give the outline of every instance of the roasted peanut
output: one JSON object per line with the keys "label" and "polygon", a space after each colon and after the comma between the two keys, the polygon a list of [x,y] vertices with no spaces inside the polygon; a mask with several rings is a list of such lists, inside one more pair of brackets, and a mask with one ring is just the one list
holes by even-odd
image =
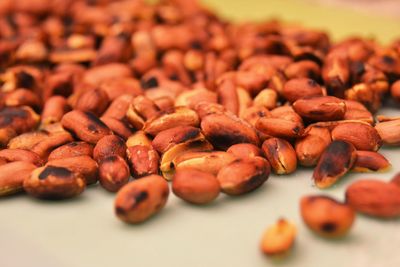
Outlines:
{"label": "roasted peanut", "polygon": [[102,118],[114,118],[120,120],[124,119],[128,110],[129,107],[134,98],[132,95],[128,95],[124,94],[116,98],[111,102],[109,106],[105,111],[102,116]]}
{"label": "roasted peanut", "polygon": [[129,124],[129,123],[124,120],[120,120],[115,118],[107,117],[102,117],[101,120],[114,134],[119,136],[125,140],[129,138],[133,133],[133,130]]}
{"label": "roasted peanut", "polygon": [[296,227],[293,223],[289,222],[285,219],[281,218],[273,225],[267,228],[262,237],[260,246],[263,253],[270,256],[279,256],[286,255],[290,251],[294,244],[297,232]]}
{"label": "roasted peanut", "polygon": [[159,168],[159,161],[160,159],[158,154],[155,150],[150,147],[139,145],[128,147],[127,152],[128,161],[130,166],[132,177],[138,178],[152,174],[158,174]]}
{"label": "roasted peanut", "polygon": [[9,139],[8,145],[7,145],[9,149],[32,149],[35,145],[48,137],[49,135],[47,132],[43,131],[32,131],[34,132],[29,132],[16,136],[10,140]]}
{"label": "roasted peanut", "polygon": [[85,112],[90,112],[96,115],[96,116],[100,116],[106,109],[109,103],[109,99],[107,95],[103,90],[94,88],[96,89],[89,90],[81,95],[77,101],[74,107],[77,111],[78,110]]}
{"label": "roasted peanut", "polygon": [[350,100],[344,100],[346,107],[346,111],[344,115],[344,120],[359,120],[364,121],[371,124],[374,122],[373,117],[370,111],[362,104],[358,102]]}
{"label": "roasted peanut", "polygon": [[73,141],[72,135],[65,131],[60,131],[62,132],[58,132],[51,134],[46,138],[42,140],[36,144],[30,149],[37,154],[42,158],[45,159],[47,158],[51,151],[58,147],[67,143]]}
{"label": "roasted peanut", "polygon": [[119,156],[123,158],[126,158],[126,152],[127,148],[125,143],[120,137],[113,135],[107,135],[109,136],[105,136],[98,141],[93,150],[93,159],[99,162],[102,158],[110,156]]}
{"label": "roasted peanut", "polygon": [[150,175],[131,182],[122,187],[117,194],[115,201],[115,212],[119,219],[127,223],[139,223],[146,220],[161,210],[165,205],[167,201],[169,193],[168,183],[161,176],[155,175]]}
{"label": "roasted peanut", "polygon": [[391,85],[390,91],[391,95],[396,101],[400,102],[400,80],[399,80],[395,82]]}
{"label": "roasted peanut", "polygon": [[304,128],[302,123],[294,122],[289,120],[277,118],[271,118],[263,117],[258,120],[255,125],[256,129],[268,136],[291,139],[289,138],[297,138],[303,135]]}
{"label": "roasted peanut", "polygon": [[52,96],[46,100],[41,115],[41,124],[43,125],[50,124],[56,122],[60,122],[64,114],[68,112],[70,109],[66,99],[62,96],[56,95],[57,96]]}
{"label": "roasted peanut", "polygon": [[284,98],[292,103],[299,99],[306,97],[318,96],[322,96],[324,94],[323,93],[322,89],[318,83],[311,79],[307,78],[295,78],[297,79],[292,79],[285,83],[281,92]]}
{"label": "roasted peanut", "polygon": [[23,187],[23,181],[30,176],[31,172],[38,167],[29,162],[23,161],[16,161],[0,165],[0,197],[10,195],[22,191]]}
{"label": "roasted peanut", "polygon": [[240,159],[235,160],[227,165],[223,166],[219,171],[217,177],[221,187],[221,191],[229,195],[241,195],[252,191],[256,189],[262,185],[268,178],[270,173],[270,166],[268,162],[264,159],[260,157],[252,157],[254,158]]}
{"label": "roasted peanut", "polygon": [[400,186],[400,173],[397,173],[392,179],[390,182],[396,185]]}
{"label": "roasted peanut", "polygon": [[2,128],[0,128],[0,148],[6,147],[9,142],[14,138],[18,135],[17,134],[13,128],[9,126]]}
{"label": "roasted peanut", "polygon": [[19,134],[33,130],[38,125],[39,121],[39,115],[34,112],[30,107],[26,106],[20,107],[6,107],[0,110],[0,128],[4,128],[9,127],[14,130],[18,134]]}
{"label": "roasted peanut", "polygon": [[192,109],[195,109],[198,103],[204,102],[207,103],[217,103],[217,95],[216,93],[211,91],[204,88],[197,88],[192,90],[181,92],[183,93],[179,94],[175,100],[175,105],[176,107],[181,106],[185,106]]}
{"label": "roasted peanut", "polygon": [[392,218],[400,216],[400,187],[394,183],[388,183],[380,180],[366,179],[362,179],[351,184],[346,190],[346,202],[357,211],[371,216],[385,218]]}
{"label": "roasted peanut", "polygon": [[341,203],[331,197],[320,195],[312,195],[308,196],[302,197],[300,204],[300,212],[303,220],[310,229],[319,235],[330,238],[334,238],[341,237],[347,234],[353,225],[355,218],[355,212],[352,207],[345,203]]}
{"label": "roasted peanut", "polygon": [[300,165],[305,166],[315,166],[317,163],[321,155],[324,151],[331,141],[331,134],[329,130],[324,127],[311,126],[305,129],[306,134],[302,139],[298,139],[295,144],[295,149],[298,160]]}
{"label": "roasted peanut", "polygon": [[98,173],[99,177],[99,181],[102,187],[111,192],[116,192],[123,186],[128,183],[130,177],[130,173],[128,164],[126,163],[125,159],[120,156],[115,154],[116,155],[112,155],[103,157],[99,160],[99,168]]}
{"label": "roasted peanut", "polygon": [[297,162],[296,153],[293,148],[291,144],[285,140],[277,138],[270,138],[265,141],[262,146],[262,149],[268,161],[271,165],[273,171],[277,174],[289,174],[295,171],[297,167]]}
{"label": "roasted peanut", "polygon": [[20,161],[27,162],[31,163],[37,166],[42,166],[44,162],[43,161],[39,155],[34,152],[28,150],[22,149],[2,149],[4,150],[0,150],[0,157],[8,162]]}
{"label": "roasted peanut", "polygon": [[339,120],[343,119],[346,109],[345,102],[338,98],[331,96],[316,96],[318,97],[304,98],[300,99],[293,103],[293,107],[296,112],[304,119],[314,121],[326,121]]}
{"label": "roasted peanut", "polygon": [[277,105],[278,98],[278,94],[275,90],[269,89],[265,89],[261,91],[260,91],[256,97],[254,99],[254,105],[264,107],[270,110],[271,109],[275,108]]}
{"label": "roasted peanut", "polygon": [[199,170],[192,168],[183,168],[176,171],[173,178],[172,183],[172,190],[175,195],[182,199],[191,203],[198,204],[206,204],[211,202],[217,198],[219,194],[220,190],[220,186],[216,177],[212,174]]}
{"label": "roasted peanut", "polygon": [[374,172],[378,171],[379,172],[383,172],[389,169],[391,166],[390,162],[382,155],[380,153],[371,151],[362,151],[358,150],[360,151],[356,151],[357,157],[356,155],[356,160],[353,166],[352,170],[358,172],[369,172],[373,171]]}
{"label": "roasted peanut", "polygon": [[48,161],[58,159],[69,158],[81,156],[87,156],[91,157],[93,154],[93,146],[85,142],[70,142],[55,149],[50,153],[47,159]]}
{"label": "roasted peanut", "polygon": [[69,198],[77,196],[83,192],[85,188],[85,180],[79,173],[75,173],[68,169],[63,167],[58,167],[50,165],[46,165],[46,166],[35,169],[31,174],[31,175],[24,180],[23,185],[24,190],[30,195],[34,197],[48,199],[62,199]]}
{"label": "roasted peanut", "polygon": [[127,147],[129,147],[137,145],[150,146],[152,145],[152,141],[150,139],[146,134],[144,131],[138,130],[140,131],[137,131],[127,139],[126,144]]}
{"label": "roasted peanut", "polygon": [[331,186],[335,183],[351,169],[356,159],[356,150],[352,144],[345,141],[338,140],[332,142],[325,150],[322,154],[315,169],[314,168],[313,178],[315,185],[319,188],[326,188]]}
{"label": "roasted peanut", "polygon": [[158,152],[163,153],[172,147],[180,143],[186,142],[192,140],[205,139],[203,135],[200,133],[200,129],[190,126],[179,126],[162,131],[157,134],[153,140],[152,143],[153,148],[157,150]]}
{"label": "roasted peanut", "polygon": [[228,148],[227,152],[232,154],[238,158],[250,158],[259,156],[261,157],[264,155],[263,154],[262,150],[258,147],[252,144],[246,143],[242,143],[240,144],[236,144]]}
{"label": "roasted peanut", "polygon": [[88,112],[84,112],[75,110],[64,115],[61,121],[62,125],[65,129],[69,131],[83,141],[94,144],[103,137],[111,134],[111,130],[97,117],[93,114]]}
{"label": "roasted peanut", "polygon": [[387,145],[396,146],[400,145],[400,119],[396,119],[398,120],[394,120],[377,123],[375,126],[375,128],[382,140],[383,144]]}
{"label": "roasted peanut", "polygon": [[332,130],[331,134],[333,140],[341,140],[346,141],[354,145],[357,150],[362,150],[377,151],[382,144],[382,140],[376,129],[370,125],[366,123],[362,122],[345,122],[338,125]]}

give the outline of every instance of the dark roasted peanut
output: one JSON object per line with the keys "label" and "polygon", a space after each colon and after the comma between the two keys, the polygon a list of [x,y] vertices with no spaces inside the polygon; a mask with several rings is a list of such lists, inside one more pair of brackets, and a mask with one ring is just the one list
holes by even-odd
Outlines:
{"label": "dark roasted peanut", "polygon": [[177,127],[171,128],[160,132],[156,135],[152,142],[152,147],[158,151],[158,152],[163,153],[172,147],[180,143],[186,142],[190,140],[194,140],[205,139],[201,133],[199,128],[197,128],[190,126],[179,126]]}
{"label": "dark roasted peanut", "polygon": [[29,177],[24,180],[23,185],[24,190],[30,195],[34,197],[48,199],[62,199],[69,198],[77,196],[83,192],[85,188],[85,180],[80,174],[63,167],[58,167],[50,165],[46,165],[46,166],[38,168],[33,171]]}
{"label": "dark roasted peanut", "polygon": [[289,174],[295,171],[297,167],[297,162],[296,153],[291,144],[285,140],[277,138],[270,138],[265,141],[262,146],[262,149],[267,159],[271,165],[273,171],[277,174]]}
{"label": "dark roasted peanut", "polygon": [[111,134],[111,130],[97,117],[93,114],[88,112],[84,112],[75,110],[64,115],[61,121],[63,127],[72,133],[76,136],[81,140],[90,143],[94,144],[103,137]]}
{"label": "dark roasted peanut", "polygon": [[254,158],[241,159],[237,159],[221,168],[218,173],[217,178],[219,182],[221,187],[221,191],[227,194],[232,195],[241,195],[252,191],[256,189],[262,185],[268,178],[270,173],[270,167],[268,162],[264,158],[258,157],[252,157]]}
{"label": "dark roasted peanut", "polygon": [[99,140],[93,150],[93,159],[99,162],[102,158],[110,156],[119,156],[123,158],[126,158],[126,153],[127,147],[124,141],[119,137],[115,135],[107,135],[109,136],[105,136]]}
{"label": "dark roasted peanut", "polygon": [[21,161],[28,162],[33,164],[37,166],[42,166],[44,162],[43,161],[39,155],[29,150],[21,149],[2,149],[4,150],[0,150],[0,157],[8,162]]}
{"label": "dark roasted peanut", "polygon": [[139,178],[147,175],[154,174],[158,174],[159,168],[159,162],[160,158],[156,150],[147,146],[137,145],[135,146],[128,147],[127,151],[128,161],[130,166],[132,177]]}
{"label": "dark roasted peanut", "polygon": [[4,102],[5,106],[11,107],[28,106],[34,109],[35,110],[40,110],[42,105],[41,101],[37,95],[34,92],[27,89],[17,89],[9,93],[4,96]]}
{"label": "dark roasted peanut", "polygon": [[251,143],[257,145],[259,144],[259,139],[256,132],[254,128],[244,121],[232,115],[222,114],[213,114],[202,118],[201,124],[201,128],[204,134],[209,141],[217,148],[224,150],[228,149],[231,146],[238,143]]}
{"label": "dark roasted peanut", "polygon": [[318,83],[311,79],[307,78],[295,78],[297,79],[292,79],[285,83],[281,92],[284,98],[290,102],[294,102],[299,99],[306,97],[318,96],[322,96],[323,95],[323,91],[321,87]]}
{"label": "dark roasted peanut", "polygon": [[376,124],[375,128],[382,140],[383,144],[387,145],[396,146],[400,145],[400,119],[396,119],[398,120],[393,120],[381,122]]}
{"label": "dark roasted peanut", "polygon": [[48,137],[49,135],[47,132],[43,131],[33,131],[35,132],[30,132],[24,133],[13,138],[9,141],[7,145],[9,149],[32,149],[35,145]]}
{"label": "dark roasted peanut", "polygon": [[283,138],[297,138],[303,135],[304,128],[301,122],[300,123],[284,119],[263,117],[256,122],[255,127],[261,132],[269,136]]}
{"label": "dark roasted peanut", "polygon": [[330,197],[321,195],[314,195],[310,196],[306,196],[301,199],[300,206],[300,210],[303,220],[310,229],[319,235],[330,238],[334,238],[341,237],[347,234],[353,225],[355,218],[355,212],[351,206],[346,203],[341,203]]}
{"label": "dark roasted peanut", "polygon": [[332,142],[325,150],[322,154],[315,169],[314,170],[313,177],[315,185],[319,188],[326,188],[331,186],[335,183],[351,169],[356,159],[356,150],[354,146],[350,143],[345,141],[338,140]]}
{"label": "dark roasted peanut", "polygon": [[269,256],[279,256],[286,255],[290,251],[294,244],[297,232],[296,226],[293,223],[289,222],[285,219],[281,218],[273,225],[267,228],[262,237],[260,245],[261,251],[265,254]]}
{"label": "dark roasted peanut", "polygon": [[0,110],[0,128],[4,128],[9,127],[14,130],[18,134],[30,131],[36,128],[40,120],[39,115],[34,112],[31,108],[26,106],[20,107],[6,107]]}
{"label": "dark roasted peanut", "polygon": [[88,156],[74,156],[76,157],[65,158],[52,160],[47,162],[45,166],[50,166],[61,167],[66,168],[73,172],[77,174],[85,180],[86,184],[92,184],[97,182],[98,166],[92,158]]}
{"label": "dark roasted peanut", "polygon": [[99,160],[99,169],[98,173],[99,177],[99,181],[102,187],[111,192],[116,192],[123,186],[129,182],[130,174],[129,167],[124,158],[121,157],[117,154],[103,157]]}
{"label": "dark roasted peanut", "polygon": [[231,146],[227,151],[229,153],[231,153],[238,158],[243,158],[262,157],[263,155],[263,153],[261,149],[255,145],[247,143],[243,143],[239,144],[236,144]]}
{"label": "dark roasted peanut", "polygon": [[360,150],[356,152],[357,155],[356,160],[353,166],[352,170],[358,172],[383,172],[389,169],[391,166],[390,162],[381,154],[377,152],[369,151],[360,151]]}
{"label": "dark roasted peanut", "polygon": [[385,218],[392,218],[400,216],[400,187],[394,183],[388,183],[380,180],[366,179],[362,179],[351,184],[346,190],[346,202],[357,211],[371,216]]}
{"label": "dark roasted peanut", "polygon": [[172,190],[175,195],[182,199],[191,203],[198,204],[206,204],[211,202],[218,197],[220,190],[220,186],[215,176],[209,173],[199,170],[192,168],[183,168],[178,170],[177,170],[172,181]]}
{"label": "dark roasted peanut", "polygon": [[23,161],[16,161],[0,165],[0,197],[13,194],[22,191],[23,187],[23,181],[30,176],[31,172],[38,167],[29,162]]}
{"label": "dark roasted peanut", "polygon": [[31,148],[32,151],[38,154],[41,158],[46,159],[50,153],[50,152],[56,148],[69,142],[73,141],[71,134],[65,131],[61,131],[61,132],[52,133],[46,138],[42,140],[36,144]]}
{"label": "dark roasted peanut", "polygon": [[317,163],[321,155],[324,151],[331,141],[331,133],[327,128],[323,127],[315,127],[311,126],[305,129],[306,134],[302,139],[298,139],[295,144],[295,149],[298,160],[300,165],[305,166],[315,166]]}
{"label": "dark roasted peanut", "polygon": [[161,210],[166,204],[169,194],[168,184],[161,176],[155,175],[151,175],[131,182],[121,188],[117,194],[115,201],[115,212],[119,219],[127,223],[139,223],[146,220]]}
{"label": "dark roasted peanut", "polygon": [[91,144],[81,141],[73,141],[75,142],[70,142],[55,149],[50,153],[48,157],[48,161],[59,159],[74,157],[81,156],[87,156],[92,157],[93,153],[93,147]]}
{"label": "dark roasted peanut", "polygon": [[362,150],[377,151],[382,144],[382,140],[378,133],[376,129],[370,125],[366,123],[362,122],[345,122],[338,125],[332,130],[331,134],[333,140],[341,140],[349,142],[353,144],[357,150]]}
{"label": "dark roasted peanut", "polygon": [[300,99],[293,103],[293,107],[296,112],[304,119],[314,121],[328,121],[339,120],[343,119],[346,110],[346,106],[344,101],[338,98],[331,96],[316,96],[318,97],[304,98]]}
{"label": "dark roasted peanut", "polygon": [[60,122],[64,114],[68,112],[70,109],[66,99],[62,96],[57,95],[53,96],[52,96],[46,100],[43,110],[41,114],[41,124],[43,125],[50,124],[56,122]]}

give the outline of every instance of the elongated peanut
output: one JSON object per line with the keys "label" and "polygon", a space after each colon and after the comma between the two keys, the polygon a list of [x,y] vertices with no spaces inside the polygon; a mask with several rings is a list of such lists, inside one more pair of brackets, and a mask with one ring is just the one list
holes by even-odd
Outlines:
{"label": "elongated peanut", "polygon": [[50,134],[47,138],[42,140],[33,146],[31,150],[39,155],[41,158],[46,159],[51,152],[53,150],[58,147],[74,140],[70,133],[64,131],[54,133]]}
{"label": "elongated peanut", "polygon": [[310,196],[306,196],[301,199],[300,208],[301,215],[304,221],[309,228],[316,233],[324,237],[333,238],[341,237],[347,234],[354,222],[355,218],[355,213],[352,207],[345,203],[341,203],[330,197],[319,195],[314,195]]}
{"label": "elongated peanut", "polygon": [[267,159],[271,165],[273,171],[277,174],[289,174],[295,171],[297,167],[297,161],[296,154],[291,144],[285,140],[277,138],[270,138],[265,141],[262,146],[262,149]]}
{"label": "elongated peanut", "polygon": [[43,131],[32,131],[34,132],[30,132],[24,133],[15,137],[10,140],[9,141],[7,147],[10,149],[32,149],[36,144],[45,139],[50,135],[47,132]]}
{"label": "elongated peanut", "polygon": [[240,144],[236,144],[230,147],[229,148],[226,152],[231,153],[238,158],[250,158],[258,156],[263,156],[263,154],[262,150],[258,147],[252,144],[246,143],[242,143]]}
{"label": "elongated peanut", "polygon": [[222,167],[218,173],[217,178],[220,184],[222,192],[231,195],[241,195],[252,191],[256,189],[262,185],[268,178],[270,173],[270,167],[268,162],[264,159],[260,157],[255,157],[251,158],[243,159],[238,159],[223,167]]}
{"label": "elongated peanut", "polygon": [[3,108],[0,112],[0,128],[10,127],[12,129],[18,134],[19,134],[33,130],[37,126],[39,122],[39,115],[34,112],[31,107],[25,106],[20,107],[9,107]]}
{"label": "elongated peanut", "polygon": [[175,195],[182,199],[191,203],[198,204],[206,204],[211,202],[218,197],[220,190],[220,186],[218,181],[214,175],[203,171],[192,168],[181,168],[175,172],[172,182],[172,190]]}
{"label": "elongated peanut", "polygon": [[314,168],[313,178],[315,185],[319,188],[326,188],[331,186],[335,183],[351,169],[356,159],[356,151],[353,145],[345,141],[337,140],[339,141],[333,141],[325,150],[322,154],[315,169]]}
{"label": "elongated peanut", "polygon": [[59,159],[74,157],[81,156],[87,156],[92,157],[93,153],[93,146],[90,144],[86,142],[80,141],[74,141],[58,147],[51,152],[48,157],[48,161]]}
{"label": "elongated peanut", "polygon": [[382,140],[377,131],[370,125],[366,123],[360,122],[345,122],[336,126],[331,133],[333,140],[341,140],[349,142],[353,144],[357,150],[362,150],[377,151],[382,144]]}
{"label": "elongated peanut", "polygon": [[338,98],[331,96],[319,96],[315,97],[305,98],[300,99],[293,103],[293,107],[296,112],[304,119],[315,121],[326,121],[339,120],[343,119],[346,110],[346,106],[344,101]]}
{"label": "elongated peanut", "polygon": [[346,105],[346,111],[344,115],[344,119],[347,120],[360,120],[372,124],[374,120],[372,115],[370,111],[362,104],[356,101],[348,100],[344,100],[344,101]]}
{"label": "elongated peanut", "polygon": [[126,120],[120,120],[115,118],[109,117],[101,117],[101,120],[114,134],[119,136],[125,140],[129,138],[133,133],[133,129],[132,128]]}
{"label": "elongated peanut", "polygon": [[0,165],[0,197],[10,195],[22,191],[23,187],[23,181],[30,176],[31,172],[38,167],[29,162],[23,161],[16,161]]}
{"label": "elongated peanut", "polygon": [[76,136],[81,140],[90,143],[94,144],[103,137],[111,134],[111,130],[97,117],[93,114],[88,112],[84,112],[75,110],[64,115],[61,121],[63,127],[72,133]]}
{"label": "elongated peanut", "polygon": [[392,218],[400,216],[400,187],[394,183],[388,183],[380,180],[366,179],[362,179],[351,184],[346,190],[346,202],[357,211],[371,216],[385,218]]}
{"label": "elongated peanut", "polygon": [[111,192],[116,192],[123,186],[128,183],[130,177],[130,173],[128,164],[126,163],[125,159],[118,155],[109,155],[111,156],[102,157],[99,161],[99,168],[98,173],[99,177],[99,181],[102,187]]}
{"label": "elongated peanut", "polygon": [[387,145],[396,146],[400,145],[400,119],[396,119],[398,120],[392,120],[378,123],[374,126],[382,140],[383,144]]}
{"label": "elongated peanut", "polygon": [[307,78],[296,78],[290,80],[286,82],[281,93],[285,99],[293,103],[294,102],[299,99],[305,97],[318,96],[322,96],[323,92],[322,89],[319,84],[314,81],[314,80]]}
{"label": "elongated peanut", "polygon": [[190,126],[179,126],[181,127],[176,127],[168,129],[158,133],[153,140],[152,143],[153,148],[157,150],[158,152],[163,153],[172,147],[180,143],[186,142],[186,141],[198,139],[202,137],[204,140],[204,136],[200,133],[200,129]]}
{"label": "elongated peanut", "polygon": [[268,227],[264,233],[262,237],[260,246],[263,253],[270,256],[279,256],[286,255],[292,248],[294,244],[296,237],[297,232],[296,227],[293,223],[289,222],[285,219],[281,218],[273,225]]}
{"label": "elongated peanut", "polygon": [[21,149],[2,149],[4,150],[0,150],[0,158],[2,158],[9,162],[18,161],[30,162],[31,163],[37,166],[42,166],[44,162],[43,161],[38,154],[29,150]]}
{"label": "elongated peanut", "polygon": [[130,167],[132,176],[137,178],[152,174],[158,174],[159,168],[159,156],[157,152],[153,148],[145,146],[139,145],[135,145],[137,146],[128,147],[127,152],[128,160]]}
{"label": "elongated peanut", "polygon": [[93,159],[97,161],[101,160],[102,158],[114,155],[117,155],[123,158],[126,158],[126,150],[127,148],[125,142],[119,137],[115,135],[107,135],[100,139],[97,143],[93,150]]}
{"label": "elongated peanut", "polygon": [[64,114],[71,110],[68,104],[66,99],[62,96],[56,95],[47,99],[44,105],[43,110],[41,114],[41,124],[43,125],[50,124],[56,122],[60,122]]}
{"label": "elongated peanut", "polygon": [[127,223],[139,223],[146,220],[161,210],[166,204],[169,194],[169,190],[167,182],[160,176],[156,175],[151,175],[132,181],[121,188],[117,194],[115,201],[115,212],[119,219]]}
{"label": "elongated peanut", "polygon": [[49,166],[60,167],[66,168],[77,174],[85,180],[86,184],[92,184],[97,182],[98,176],[97,178],[98,172],[98,166],[96,162],[92,158],[88,156],[76,156],[74,157],[57,159],[53,160],[47,162],[45,166]]}
{"label": "elongated peanut", "polygon": [[302,123],[295,122],[284,119],[276,118],[269,118],[265,117],[259,119],[256,123],[255,127],[260,131],[265,134],[269,136],[277,137],[282,138],[296,138],[300,137],[303,133],[304,129]]}
{"label": "elongated peanut", "polygon": [[67,168],[48,165],[47,166],[41,167],[34,170],[29,177],[24,180],[23,186],[25,191],[30,195],[34,197],[48,199],[62,199],[74,197],[80,194],[84,191],[85,187],[85,181],[83,177],[78,173],[73,172]]}
{"label": "elongated peanut", "polygon": [[116,119],[121,120],[126,117],[125,116],[129,107],[129,106],[132,101],[134,97],[133,96],[128,94],[125,94],[120,96],[113,100],[109,106],[105,111],[102,116],[102,117],[107,118],[114,118]]}
{"label": "elongated peanut", "polygon": [[360,151],[360,150],[355,153],[357,154],[355,163],[354,164],[352,170],[358,172],[369,172],[373,171],[373,172],[377,171],[382,172],[388,170],[391,166],[390,162],[381,154],[377,152],[369,151]]}

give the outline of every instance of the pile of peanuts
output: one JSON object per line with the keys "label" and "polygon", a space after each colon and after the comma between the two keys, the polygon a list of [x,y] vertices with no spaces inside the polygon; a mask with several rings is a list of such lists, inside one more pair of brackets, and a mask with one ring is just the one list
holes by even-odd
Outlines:
{"label": "pile of peanuts", "polygon": [[[400,146],[400,117],[373,116],[385,101],[400,101],[400,39],[384,47],[374,40],[354,37],[333,44],[326,33],[273,20],[259,23],[234,23],[223,20],[193,0],[163,0],[153,5],[140,0],[2,0],[0,7],[0,196],[11,195],[22,191],[33,197],[45,199],[64,199],[79,196],[87,186],[98,182],[105,190],[116,192],[115,209],[117,217],[128,223],[140,223],[157,213],[166,205],[170,190],[168,180],[176,197],[195,204],[206,204],[215,200],[221,192],[234,196],[249,193],[266,183],[271,171],[280,176],[293,173],[298,166],[315,167],[312,178],[317,188],[331,187],[348,172],[384,171],[390,167],[389,161],[377,151],[383,145]],[[301,213],[306,224],[314,231],[328,237],[338,237],[347,233],[355,218],[355,211],[378,217],[391,218],[400,216],[400,176],[390,182],[368,179],[356,181],[346,189],[346,199],[343,203],[324,195],[306,196],[301,200]],[[295,225],[281,218],[263,237],[262,251],[274,255],[287,251],[294,242]]]}

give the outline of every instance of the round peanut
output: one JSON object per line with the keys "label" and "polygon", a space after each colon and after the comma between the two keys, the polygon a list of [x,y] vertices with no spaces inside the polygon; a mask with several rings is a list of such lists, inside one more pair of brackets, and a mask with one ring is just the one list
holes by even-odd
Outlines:
{"label": "round peanut", "polygon": [[129,167],[125,160],[121,157],[117,155],[111,155],[102,158],[99,162],[99,181],[102,187],[111,192],[116,192],[123,186],[128,183],[130,176]]}

